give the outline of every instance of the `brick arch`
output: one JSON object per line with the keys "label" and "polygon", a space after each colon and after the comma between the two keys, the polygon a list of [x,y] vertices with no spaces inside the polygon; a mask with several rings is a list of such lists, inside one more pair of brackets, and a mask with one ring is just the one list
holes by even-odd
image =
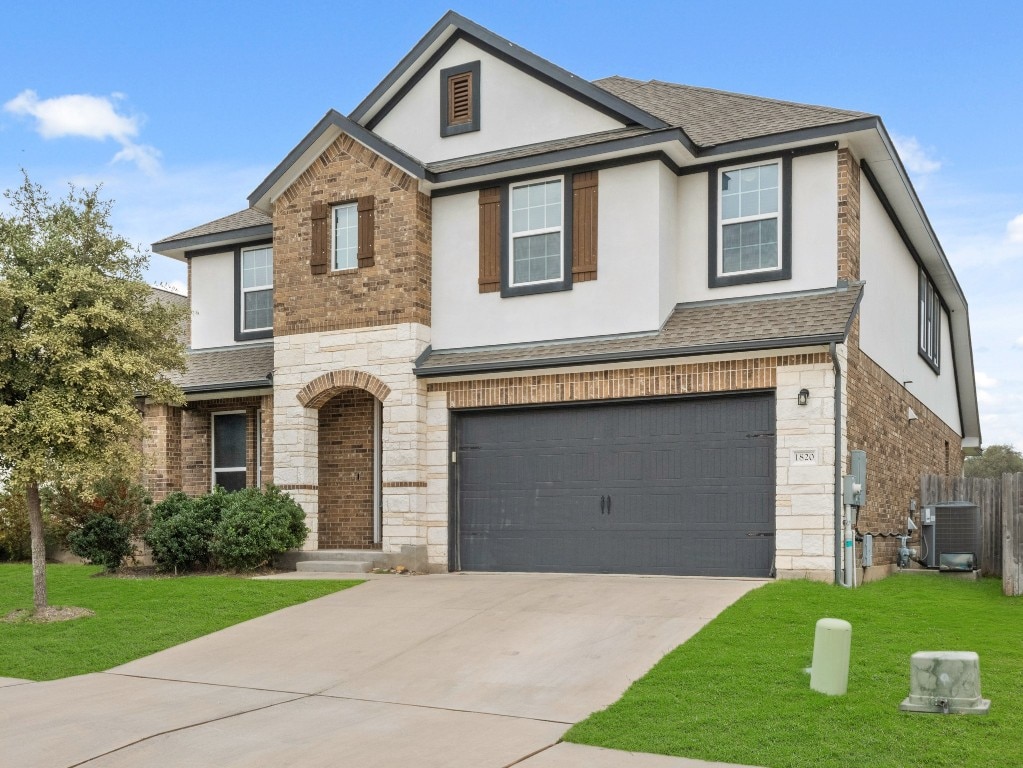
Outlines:
{"label": "brick arch", "polygon": [[304,407],[311,408],[320,408],[339,392],[349,389],[358,389],[367,391],[382,402],[387,398],[391,391],[389,387],[375,377],[365,372],[345,369],[331,372],[321,375],[304,386],[301,391],[297,394],[297,398]]}

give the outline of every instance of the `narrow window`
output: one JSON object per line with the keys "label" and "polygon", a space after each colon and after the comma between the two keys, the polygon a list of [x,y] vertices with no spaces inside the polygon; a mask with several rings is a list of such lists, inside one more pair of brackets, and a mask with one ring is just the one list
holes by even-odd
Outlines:
{"label": "narrow window", "polygon": [[720,210],[721,243],[719,259],[719,275],[730,275],[780,269],[780,163],[773,163],[720,171]]}
{"label": "narrow window", "polygon": [[253,248],[241,249],[241,330],[245,332],[271,329],[273,324],[273,263],[271,246],[267,245]]}
{"label": "narrow window", "polygon": [[358,269],[358,207],[356,202],[334,206],[333,211],[332,242],[332,270]]}
{"label": "narrow window", "polygon": [[560,281],[563,277],[563,182],[560,178],[511,186],[510,192],[511,204],[510,248],[511,286]]}
{"label": "narrow window", "polygon": [[940,349],[941,305],[940,296],[922,268],[919,272],[918,347],[919,354],[929,363],[936,373],[940,371]]}
{"label": "narrow window", "polygon": [[230,492],[246,488],[247,417],[244,412],[213,413],[212,420],[212,488],[219,486]]}

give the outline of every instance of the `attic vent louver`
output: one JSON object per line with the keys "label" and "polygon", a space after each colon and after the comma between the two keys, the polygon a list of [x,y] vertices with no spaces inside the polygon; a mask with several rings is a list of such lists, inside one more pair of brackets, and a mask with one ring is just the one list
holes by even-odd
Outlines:
{"label": "attic vent louver", "polygon": [[465,72],[452,76],[448,80],[448,125],[460,125],[472,122],[472,72]]}

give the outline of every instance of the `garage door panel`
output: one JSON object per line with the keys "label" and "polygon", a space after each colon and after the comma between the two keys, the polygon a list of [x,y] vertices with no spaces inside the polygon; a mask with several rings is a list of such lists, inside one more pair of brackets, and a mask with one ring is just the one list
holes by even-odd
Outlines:
{"label": "garage door panel", "polygon": [[[469,570],[522,570],[764,576],[770,573],[774,550],[774,399],[769,394],[739,397],[651,401],[580,407],[483,411],[459,417],[458,525],[458,567]],[[610,514],[602,513],[601,497],[611,500]]]}

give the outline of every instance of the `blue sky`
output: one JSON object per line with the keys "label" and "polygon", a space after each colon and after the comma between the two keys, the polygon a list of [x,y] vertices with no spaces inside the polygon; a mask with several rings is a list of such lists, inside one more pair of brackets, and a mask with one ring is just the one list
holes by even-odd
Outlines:
{"label": "blue sky", "polygon": [[[245,198],[330,107],[348,113],[449,8],[588,80],[613,74],[670,81],[880,114],[893,135],[969,301],[985,445],[1007,441],[1023,448],[1023,169],[1019,142],[1023,111],[1023,62],[1017,36],[1023,25],[1023,5],[1015,2],[741,2],[462,2],[381,2],[360,7],[357,20],[345,4],[308,0],[302,3],[126,2],[9,3],[0,37],[0,189],[18,185],[20,167],[57,194],[67,182],[104,185],[105,195],[115,201],[114,225],[134,242],[144,244],[245,207]],[[150,268],[151,281],[183,284],[185,267],[156,255]]]}

